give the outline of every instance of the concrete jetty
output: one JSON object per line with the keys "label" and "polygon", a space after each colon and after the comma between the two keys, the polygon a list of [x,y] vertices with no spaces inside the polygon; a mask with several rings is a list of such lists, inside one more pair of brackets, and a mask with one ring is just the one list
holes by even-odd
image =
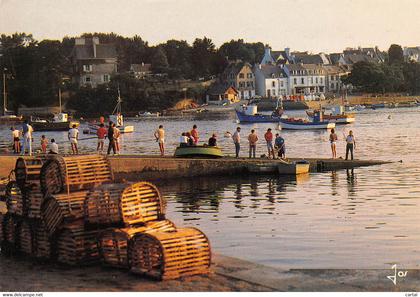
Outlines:
{"label": "concrete jetty", "polygon": [[[217,175],[226,175],[247,174],[249,165],[273,165],[282,161],[262,158],[251,159],[245,158],[195,159],[153,156],[127,155],[120,155],[118,156],[111,156],[110,160],[114,175],[117,180],[140,180],[138,179],[148,180],[202,176]],[[365,166],[371,166],[392,163],[388,161],[372,160],[353,160],[314,158],[292,158],[289,160],[293,161],[305,159],[310,162],[310,171],[315,172],[344,169],[348,169]],[[15,163],[18,156],[14,155],[2,155],[0,158],[0,177],[5,177],[9,175],[10,171],[14,169]]]}

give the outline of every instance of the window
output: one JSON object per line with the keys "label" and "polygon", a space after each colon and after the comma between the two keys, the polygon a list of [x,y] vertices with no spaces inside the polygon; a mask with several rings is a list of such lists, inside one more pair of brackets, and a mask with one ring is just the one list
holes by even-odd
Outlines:
{"label": "window", "polygon": [[315,83],[318,84],[318,77],[315,78]]}
{"label": "window", "polygon": [[297,78],[294,78],[294,84],[297,84]]}
{"label": "window", "polygon": [[250,87],[250,82],[248,80],[246,83],[247,88],[248,87]]}
{"label": "window", "polygon": [[272,89],[272,95],[275,96],[276,96],[276,90],[274,89]]}
{"label": "window", "polygon": [[283,87],[284,87],[284,82],[282,81],[280,81],[280,86]]}
{"label": "window", "polygon": [[254,85],[252,81],[251,80],[250,84],[253,89]]}
{"label": "window", "polygon": [[110,81],[110,76],[108,74],[104,74],[103,77],[103,82],[107,82],[106,83]]}
{"label": "window", "polygon": [[331,83],[331,89],[334,89],[334,83]]}
{"label": "window", "polygon": [[244,78],[244,74],[242,73],[240,73],[239,76],[239,78]]}
{"label": "window", "polygon": [[275,85],[275,81],[272,81],[272,87],[275,87],[276,83]]}
{"label": "window", "polygon": [[91,72],[92,70],[92,65],[83,65],[83,71],[86,72]]}
{"label": "window", "polygon": [[252,73],[248,73],[247,76],[247,78],[252,78],[253,76],[253,74]]}
{"label": "window", "polygon": [[302,84],[306,83],[304,82],[304,78],[301,78],[301,84]]}
{"label": "window", "polygon": [[313,77],[310,77],[309,79],[309,83],[312,84],[313,84]]}
{"label": "window", "polygon": [[91,81],[91,80],[90,76],[86,76],[85,78],[85,82],[88,83],[92,82]]}
{"label": "window", "polygon": [[323,79],[324,78],[320,77],[320,84],[323,84]]}

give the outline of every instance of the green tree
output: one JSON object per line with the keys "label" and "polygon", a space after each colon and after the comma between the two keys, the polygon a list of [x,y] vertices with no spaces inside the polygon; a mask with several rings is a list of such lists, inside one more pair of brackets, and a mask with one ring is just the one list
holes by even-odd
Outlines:
{"label": "green tree", "polygon": [[403,51],[400,45],[394,44],[392,44],[389,49],[388,52],[389,65],[390,64],[400,64],[404,62]]}
{"label": "green tree", "polygon": [[169,65],[168,60],[164,51],[162,47],[158,46],[154,54],[151,63],[152,61],[152,68],[154,72],[166,72]]}

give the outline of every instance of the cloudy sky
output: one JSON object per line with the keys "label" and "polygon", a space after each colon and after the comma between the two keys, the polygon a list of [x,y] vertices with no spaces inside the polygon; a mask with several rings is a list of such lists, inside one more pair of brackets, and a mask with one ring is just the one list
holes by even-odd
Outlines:
{"label": "cloudy sky", "polygon": [[387,49],[391,43],[411,46],[420,45],[420,0],[264,0],[260,1],[254,0],[0,0],[0,33],[10,34],[14,32],[32,33],[36,39],[61,39],[64,35],[75,36],[85,32],[113,32],[126,36],[139,35],[153,45],[171,39],[182,39],[191,42],[197,37],[209,36],[217,46],[231,39],[242,38],[250,42],[261,41],[269,44],[275,49],[289,47],[295,50],[323,51],[327,52],[340,51],[346,47],[378,45],[382,49]]}

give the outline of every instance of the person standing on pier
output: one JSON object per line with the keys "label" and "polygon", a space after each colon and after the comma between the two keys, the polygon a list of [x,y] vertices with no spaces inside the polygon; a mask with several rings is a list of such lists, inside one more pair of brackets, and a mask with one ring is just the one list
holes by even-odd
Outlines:
{"label": "person standing on pier", "polygon": [[353,151],[356,147],[355,137],[354,136],[352,130],[351,131],[350,129],[349,134],[346,138],[346,156],[345,160],[348,160],[348,154],[350,151],[351,155],[351,160],[353,160]]}
{"label": "person standing on pier", "polygon": [[155,131],[154,135],[155,137],[157,143],[158,141],[161,156],[164,156],[164,142],[165,132],[163,128],[163,125],[160,125],[158,129]]}
{"label": "person standing on pier", "polygon": [[114,134],[114,143],[117,156],[118,155],[120,154],[121,145],[120,144],[120,140],[121,132],[118,128],[114,122],[113,126]]}
{"label": "person standing on pier", "polygon": [[270,128],[268,128],[266,133],[264,135],[266,141],[268,152],[268,158],[272,157],[271,156],[272,154],[273,159],[275,159],[273,143],[273,138],[272,129]]}
{"label": "person standing on pier", "polygon": [[109,124],[107,136],[109,141],[108,149],[107,150],[107,154],[109,155],[111,151],[112,148],[114,155],[116,154],[116,149],[115,145],[114,136],[113,122],[111,121]]}
{"label": "person standing on pier", "polygon": [[26,152],[26,147],[28,147],[28,153],[31,157],[32,153],[32,136],[33,130],[32,126],[28,123],[28,120],[25,120],[22,127],[23,141],[23,148],[21,153],[23,156]]}
{"label": "person standing on pier", "polygon": [[239,127],[238,126],[235,133],[234,133],[232,137],[235,147],[236,158],[239,158],[240,148],[240,134],[241,128]]}
{"label": "person standing on pier", "polygon": [[42,135],[41,138],[41,147],[42,153],[46,154],[47,152],[48,139],[44,136],[46,135]]}
{"label": "person standing on pier", "polygon": [[105,138],[107,134],[107,132],[106,128],[105,128],[103,123],[101,123],[99,129],[98,127],[97,133],[96,133],[98,137],[97,150],[98,153],[103,153],[104,144]]}
{"label": "person standing on pier", "polygon": [[193,125],[193,128],[190,133],[192,138],[193,138],[195,146],[196,145],[198,144],[199,136],[197,128],[197,125]]}
{"label": "person standing on pier", "polygon": [[78,142],[79,132],[76,125],[74,124],[70,130],[69,130],[68,134],[68,138],[70,142],[73,154],[78,154]]}
{"label": "person standing on pier", "polygon": [[332,128],[331,131],[329,138],[331,146],[332,153],[333,159],[337,158],[336,147],[336,143],[338,139],[337,135],[334,128]]}
{"label": "person standing on pier", "polygon": [[19,154],[21,150],[20,139],[20,131],[14,127],[11,127],[12,134],[13,140],[13,147],[14,153]]}
{"label": "person standing on pier", "polygon": [[256,158],[256,146],[259,138],[258,138],[257,134],[256,134],[254,129],[252,129],[251,132],[248,137],[249,145],[249,158]]}

